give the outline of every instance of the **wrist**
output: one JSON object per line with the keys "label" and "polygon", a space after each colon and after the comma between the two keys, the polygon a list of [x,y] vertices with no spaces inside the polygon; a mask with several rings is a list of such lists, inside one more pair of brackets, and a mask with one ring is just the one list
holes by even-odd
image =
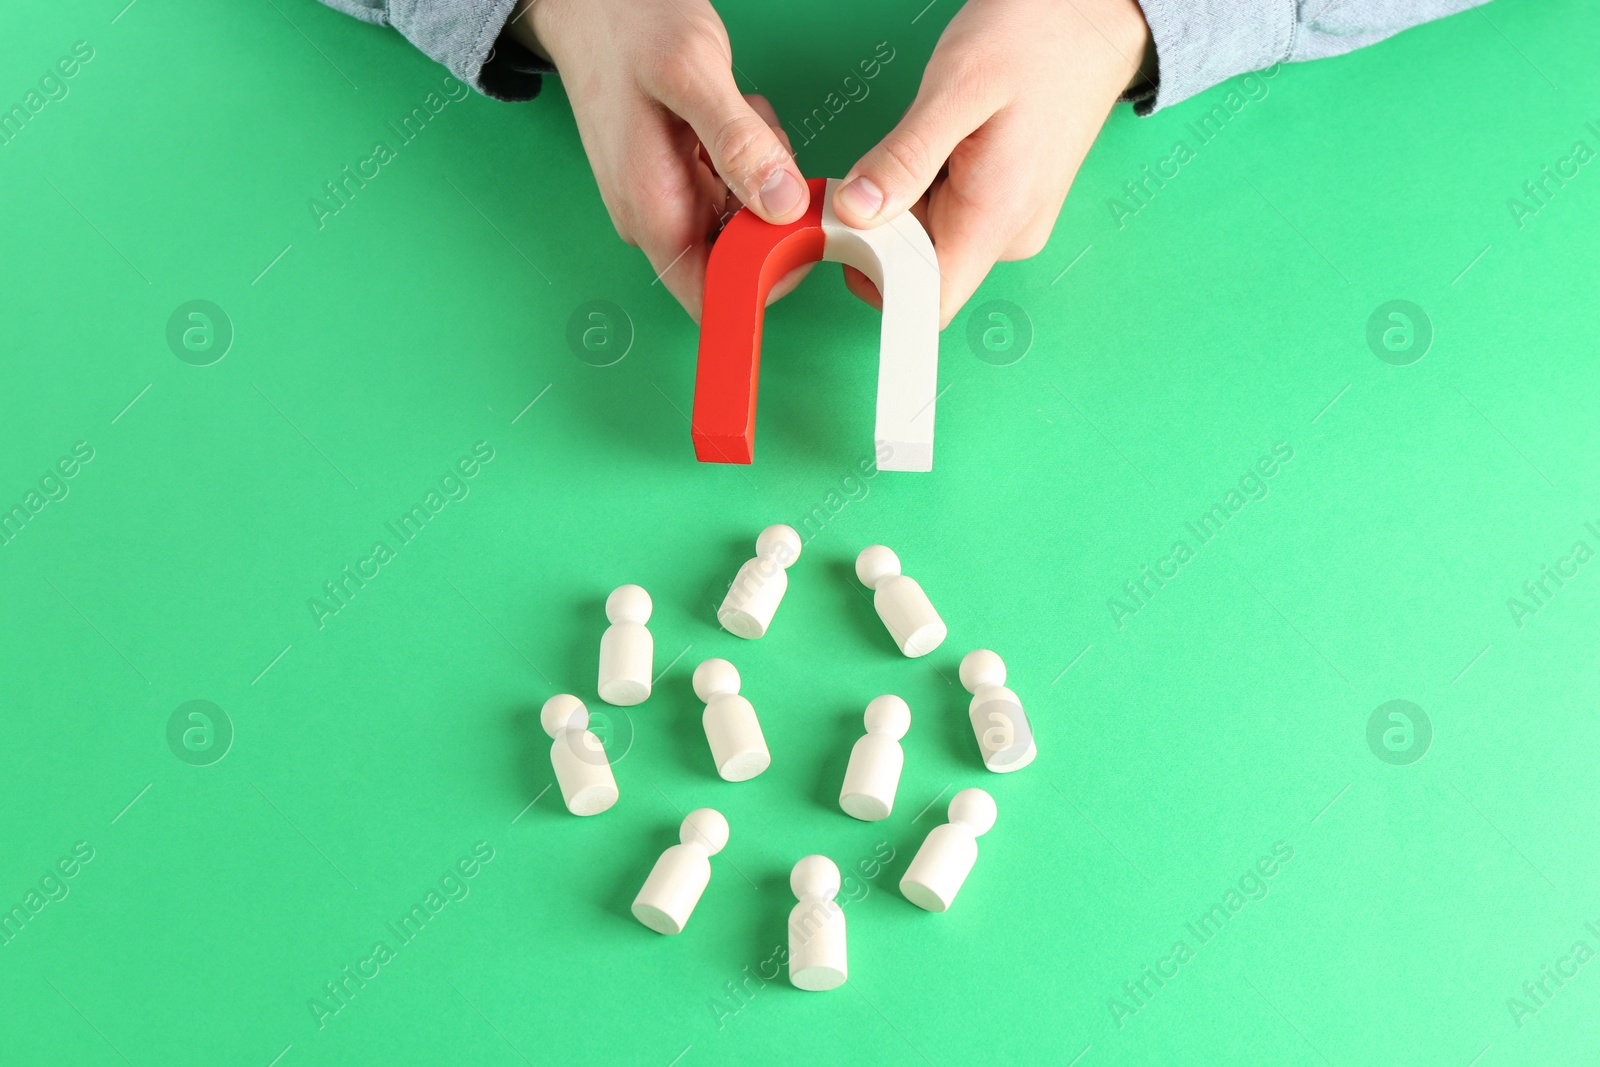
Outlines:
{"label": "wrist", "polygon": [[517,0],[511,16],[507,24],[507,30],[517,42],[548,62],[555,63],[549,44],[551,37],[551,22],[554,15],[552,9],[558,6],[555,0]]}
{"label": "wrist", "polygon": [[1145,24],[1143,36],[1143,45],[1138,67],[1129,81],[1124,91],[1129,92],[1155,85],[1158,71],[1157,51],[1153,35]]}
{"label": "wrist", "polygon": [[1128,91],[1148,80],[1153,81],[1155,76],[1156,60],[1153,38],[1138,0],[1106,0],[1096,5],[1101,10],[1091,17],[1096,24],[1103,27],[1103,35],[1118,57],[1119,75],[1124,92]]}
{"label": "wrist", "polygon": [[1133,77],[1128,78],[1128,85],[1123,86],[1123,93],[1130,93],[1155,85],[1155,38],[1146,33],[1144,37],[1144,53],[1139,60],[1139,69],[1133,71]]}

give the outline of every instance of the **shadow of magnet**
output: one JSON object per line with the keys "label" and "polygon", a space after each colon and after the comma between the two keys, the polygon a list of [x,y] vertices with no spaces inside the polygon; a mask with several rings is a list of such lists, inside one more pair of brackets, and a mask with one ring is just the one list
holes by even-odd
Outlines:
{"label": "shadow of magnet", "polygon": [[809,211],[796,222],[782,226],[770,225],[746,209],[736,214],[719,235],[708,262],[692,421],[692,439],[700,462],[752,463],[762,328],[767,297],[777,281],[796,268],[817,261],[838,262],[858,269],[876,284],[883,300],[875,436],[879,470],[928,471],[932,469],[939,329],[939,276],[936,253],[924,229],[910,212],[872,230],[857,230],[840,223],[831,206],[838,179],[811,179]]}

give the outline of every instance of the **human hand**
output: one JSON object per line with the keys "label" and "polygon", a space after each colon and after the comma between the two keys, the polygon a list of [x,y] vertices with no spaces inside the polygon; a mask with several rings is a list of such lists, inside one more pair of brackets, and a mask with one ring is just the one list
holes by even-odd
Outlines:
{"label": "human hand", "polygon": [[[774,224],[794,222],[808,209],[809,193],[774,111],[764,97],[741,95],[734,80],[730,44],[723,24],[707,0],[520,0],[507,27],[516,40],[553,62],[562,78],[602,198],[621,239],[643,250],[663,283],[698,323],[703,299],[705,272],[711,245],[723,220],[744,205]],[[777,283],[768,301],[776,299],[798,284],[805,267]]]}
{"label": "human hand", "polygon": [[[1044,248],[1075,175],[1117,98],[1138,76],[1149,45],[1149,31],[1136,0],[968,0],[946,27],[927,65],[917,96],[897,126],[850,170],[833,199],[836,214],[849,225],[869,229],[912,209],[930,232],[941,273],[941,328],[947,326],[996,262],[1029,258]],[[845,267],[846,285],[866,302],[882,307],[876,288],[861,272]]]}

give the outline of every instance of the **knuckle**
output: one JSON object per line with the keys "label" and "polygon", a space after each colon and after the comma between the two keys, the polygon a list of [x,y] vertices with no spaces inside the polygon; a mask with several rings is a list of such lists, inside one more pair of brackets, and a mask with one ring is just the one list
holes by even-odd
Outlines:
{"label": "knuckle", "polygon": [[672,212],[668,193],[645,176],[634,174],[624,179],[620,191],[619,204],[612,214],[620,236],[627,244],[649,251],[661,246]]}
{"label": "knuckle", "polygon": [[648,204],[654,194],[653,184],[647,173],[640,169],[630,169],[622,178],[619,189],[624,212],[632,217],[641,205]]}
{"label": "knuckle", "polygon": [[614,211],[611,214],[613,225],[619,239],[631,247],[638,248],[640,244],[634,234],[634,226],[626,213]]}
{"label": "knuckle", "polygon": [[935,163],[932,150],[926,140],[914,130],[901,128],[893,131],[886,137],[881,147],[884,160],[888,162],[895,173],[889,176],[892,181],[909,185],[919,184],[925,176],[930,177]]}
{"label": "knuckle", "polygon": [[690,65],[679,51],[667,51],[652,60],[644,73],[646,82],[660,97],[671,99],[679,98],[693,86],[695,75]]}
{"label": "knuckle", "polygon": [[704,58],[718,60],[726,66],[731,66],[731,42],[723,22],[709,4],[692,13],[687,19],[683,31],[684,38],[701,48]]}
{"label": "knuckle", "polygon": [[998,178],[992,165],[987,162],[968,161],[961,169],[959,181],[952,172],[952,179],[943,186],[941,195],[951,209],[965,216],[993,218],[1001,205],[1006,202],[998,190],[994,179]]}
{"label": "knuckle", "polygon": [[712,157],[716,161],[724,179],[736,188],[747,189],[758,182],[762,170],[780,154],[770,134],[770,128],[752,116],[737,116],[726,121],[719,127],[710,147]]}
{"label": "knuckle", "polygon": [[681,239],[673,220],[662,216],[659,212],[640,213],[631,231],[635,239],[635,245],[652,257],[665,256],[659,265],[663,267],[682,250]]}
{"label": "knuckle", "polygon": [[1026,231],[1014,238],[1001,258],[1006,261],[1030,259],[1043,251],[1047,244],[1050,232],[1047,228],[1042,230]]}
{"label": "knuckle", "polygon": [[638,243],[634,235],[633,214],[626,200],[618,197],[606,190],[602,190],[602,200],[618,238],[632,247],[638,247]]}
{"label": "knuckle", "polygon": [[643,68],[646,82],[662,96],[677,99],[689,98],[717,70],[731,70],[731,54],[728,48],[726,35],[719,22],[714,26],[681,25],[657,39]]}
{"label": "knuckle", "polygon": [[1007,65],[993,61],[980,53],[963,52],[940,63],[936,76],[947,100],[970,102],[989,101]]}
{"label": "knuckle", "polygon": [[663,42],[644,67],[645,81],[660,97],[677,100],[690,96],[704,79],[706,67],[705,44],[689,39],[677,39]]}

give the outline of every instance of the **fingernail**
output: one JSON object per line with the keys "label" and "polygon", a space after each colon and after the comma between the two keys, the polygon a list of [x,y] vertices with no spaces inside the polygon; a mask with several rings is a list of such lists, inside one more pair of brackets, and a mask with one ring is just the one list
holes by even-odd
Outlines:
{"label": "fingernail", "polygon": [[774,217],[783,217],[796,208],[802,200],[803,190],[798,180],[788,170],[780,169],[773,174],[761,188],[759,194],[760,200],[767,213]]}
{"label": "fingernail", "polygon": [[851,181],[842,188],[838,195],[841,204],[851,213],[863,218],[875,218],[882,207],[884,198],[881,190],[868,177],[862,176]]}

